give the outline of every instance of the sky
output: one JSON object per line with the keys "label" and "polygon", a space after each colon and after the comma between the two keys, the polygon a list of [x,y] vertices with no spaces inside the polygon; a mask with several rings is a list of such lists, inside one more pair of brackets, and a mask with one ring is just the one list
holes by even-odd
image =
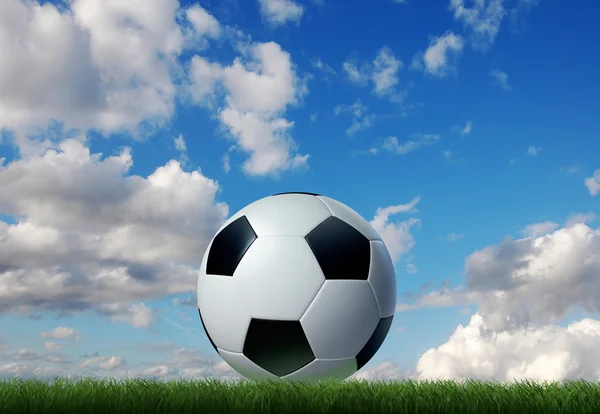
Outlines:
{"label": "sky", "polygon": [[0,17],[0,377],[237,378],[214,351],[202,329],[196,307],[197,271],[208,243],[225,219],[255,200],[278,192],[303,191],[325,194],[354,208],[379,231],[395,263],[398,304],[391,330],[375,358],[353,377],[364,379],[600,380],[600,227],[600,81],[598,2],[555,0],[213,0],[196,3],[173,0],[78,0],[64,1],[1,0]]}

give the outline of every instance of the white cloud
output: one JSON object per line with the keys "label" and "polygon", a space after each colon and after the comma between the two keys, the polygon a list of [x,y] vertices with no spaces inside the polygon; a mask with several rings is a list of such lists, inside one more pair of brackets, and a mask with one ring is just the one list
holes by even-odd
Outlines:
{"label": "white cloud", "polygon": [[398,72],[403,68],[403,62],[395,57],[393,52],[389,47],[385,46],[378,50],[376,57],[371,63],[363,62],[359,67],[355,62],[348,60],[343,63],[343,69],[351,82],[360,86],[364,86],[370,81],[373,85],[372,93],[380,97],[390,96],[393,99],[399,99],[400,95],[395,89],[398,84]]}
{"label": "white cloud", "polygon": [[183,152],[187,151],[187,146],[184,138],[183,135],[179,135],[179,136],[174,138],[174,144],[177,151]]}
{"label": "white cloud", "polygon": [[284,25],[289,22],[294,22],[298,24],[304,13],[304,8],[291,0],[258,0],[259,5],[262,17],[271,25],[276,26]]}
{"label": "white cloud", "polygon": [[282,49],[276,42],[254,44],[247,50],[252,59],[245,65],[240,58],[236,58],[231,66],[224,67],[223,80],[228,93],[227,102],[230,106],[242,112],[251,111],[271,116],[281,112],[289,105],[297,103],[304,93],[302,84],[295,74],[294,67],[290,54]]}
{"label": "white cloud", "polygon": [[539,154],[542,150],[542,148],[540,147],[529,146],[526,152],[527,155],[530,156],[535,156]]}
{"label": "white cloud", "polygon": [[298,155],[290,156],[290,150],[296,145],[289,137],[289,131],[294,124],[282,118],[266,120],[254,113],[248,112],[241,112],[233,108],[227,108],[220,113],[220,120],[229,128],[232,135],[238,142],[240,149],[251,153],[250,158],[243,163],[243,170],[250,175],[263,175],[284,170],[292,170],[306,165],[310,155]]}
{"label": "white cloud", "polygon": [[373,91],[377,96],[385,96],[390,94],[398,83],[398,71],[402,68],[403,64],[400,60],[396,59],[391,49],[384,47],[378,51],[377,55],[373,63],[373,67],[372,80],[374,84]]}
{"label": "white cloud", "polygon": [[448,32],[439,37],[435,37],[431,39],[430,44],[424,53],[416,55],[411,65],[412,68],[423,68],[427,74],[439,77],[444,77],[456,71],[454,64],[458,57],[462,51],[464,44],[461,36],[450,32]]}
{"label": "white cloud", "polygon": [[534,238],[542,236],[552,232],[558,228],[560,224],[550,221],[536,223],[526,226],[522,233],[526,237],[532,237]]}
{"label": "white cloud", "polygon": [[366,150],[356,150],[352,151],[352,155],[375,155],[379,152],[378,148],[372,147],[371,147]]}
{"label": "white cloud", "polygon": [[60,326],[62,327],[58,327],[51,331],[46,331],[41,333],[40,336],[42,338],[48,338],[57,340],[68,339],[75,339],[79,340],[81,337],[80,331],[68,327],[64,327]]}
{"label": "white cloud", "polygon": [[218,21],[204,9],[198,5],[194,5],[186,10],[186,19],[191,22],[196,32],[196,35],[203,36],[207,36],[213,38],[218,38],[221,33],[221,27]]}
{"label": "white cloud", "polygon": [[446,238],[449,242],[455,242],[465,237],[465,234],[452,232],[453,233],[448,234]]}
{"label": "white cloud", "polygon": [[[152,379],[159,377],[164,380],[194,379],[200,377],[210,377],[222,380],[241,380],[240,376],[221,359],[214,358],[213,352],[208,356],[195,349],[179,348],[170,343],[164,343],[146,347],[136,347],[135,353],[141,355],[146,361],[132,364],[117,354],[111,354],[103,356],[96,352],[92,355],[81,356],[84,359],[74,360],[64,354],[54,352],[42,353],[37,353],[27,349],[22,349],[17,353],[12,355],[10,362],[3,364],[0,360],[0,378],[19,376],[24,379],[35,377],[42,380],[50,380],[56,377],[70,378],[85,377],[113,378],[117,379],[136,378]],[[165,352],[169,355],[166,359],[162,356]]]}
{"label": "white cloud", "polygon": [[180,162],[182,165],[186,165],[188,161],[187,149],[187,145],[183,136],[181,133],[178,137],[174,137],[173,140],[175,148],[180,154]]}
{"label": "white cloud", "polygon": [[[21,217],[15,225],[0,221],[0,239],[4,240],[0,254],[0,311],[26,313],[53,310],[64,313],[93,309],[100,313],[102,306],[115,303],[126,309],[129,302],[194,291],[196,285],[196,270],[207,244],[228,214],[228,205],[214,201],[219,184],[196,171],[184,173],[177,161],[170,161],[147,177],[125,176],[133,163],[130,150],[126,148],[119,154],[102,159],[101,154],[91,154],[84,144],[75,140],[65,140],[56,148],[42,155],[14,161],[0,168],[0,214]],[[139,316],[143,320],[143,311]]]}
{"label": "white cloud", "polygon": [[247,153],[251,156],[243,164],[243,171],[249,175],[260,175],[273,174],[306,166],[309,156],[296,153],[297,145],[290,133],[294,123],[282,118],[283,114],[289,106],[297,105],[307,92],[306,82],[297,76],[290,55],[274,42],[253,44],[243,49],[244,55],[250,58],[245,61],[237,57],[231,65],[225,66],[210,62],[199,56],[192,57],[190,68],[188,91],[196,103],[214,107],[220,91],[224,101],[218,114],[219,119],[237,145],[236,149]]}
{"label": "white cloud", "polygon": [[89,358],[85,360],[79,364],[79,368],[84,368],[89,367],[100,368],[104,370],[113,370],[123,365],[123,361],[120,357],[114,356],[108,357],[97,357]]}
{"label": "white cloud", "polygon": [[334,114],[339,115],[344,113],[348,113],[352,115],[352,123],[346,130],[346,135],[351,136],[360,131],[368,128],[372,126],[375,119],[375,115],[369,112],[369,107],[363,103],[358,97],[352,105],[337,105],[334,109]]}
{"label": "white cloud", "polygon": [[588,213],[576,213],[569,216],[565,223],[565,227],[570,227],[576,224],[582,223],[585,224],[595,220],[596,217],[594,213],[590,212]]}
{"label": "white cloud", "polygon": [[196,55],[191,59],[189,73],[189,83],[186,90],[190,95],[194,103],[212,108],[215,104],[214,101],[216,98],[215,93],[215,89],[222,76],[222,68],[219,64],[210,62],[200,56]]}
{"label": "white cloud", "polygon": [[567,327],[555,326],[572,310],[581,309],[592,314],[600,312],[600,280],[597,276],[600,271],[600,229],[592,229],[584,224],[578,223],[543,236],[514,240],[506,239],[498,245],[487,247],[470,255],[465,262],[466,286],[452,289],[445,288],[422,295],[412,304],[398,304],[397,312],[426,306],[437,307],[479,305],[467,326],[459,325],[445,344],[424,352],[417,365],[417,379],[492,379],[507,381],[528,379],[547,380],[580,379],[595,381],[600,380],[600,363],[594,355],[600,343],[600,321],[588,319],[570,323]]}
{"label": "white cloud", "polygon": [[145,328],[149,327],[154,320],[154,312],[147,306],[142,303],[134,304],[127,306],[121,303],[105,303],[98,307],[97,312],[101,314],[109,315],[111,322],[120,321],[124,322],[134,327]]}
{"label": "white cloud", "polygon": [[506,239],[498,245],[487,247],[468,256],[465,263],[466,287],[429,292],[420,297],[411,305],[399,305],[399,309],[420,307],[461,306],[478,303],[480,314],[489,328],[496,331],[524,329],[531,325],[553,324],[562,320],[570,309],[581,308],[591,313],[600,312],[600,281],[596,276],[600,270],[600,229],[592,229],[584,224],[580,223],[566,228],[562,228],[541,237],[532,237],[516,240]]}
{"label": "white cloud", "polygon": [[495,40],[502,20],[506,13],[503,4],[503,0],[471,0],[472,7],[465,6],[465,0],[450,0],[450,9],[453,13],[455,20],[461,21],[466,28],[470,30],[473,48],[480,50],[487,50]]}
{"label": "white cloud", "polygon": [[461,135],[466,136],[464,135],[469,135],[472,131],[472,123],[471,121],[467,121],[466,125],[464,127],[461,131]]}
{"label": "white cloud", "polygon": [[508,77],[507,73],[500,70],[492,70],[489,74],[494,80],[496,84],[498,84],[502,89],[506,91],[510,91],[512,88],[508,81]]}
{"label": "white cloud", "polygon": [[[107,133],[124,129],[136,134],[146,133],[172,117],[178,92],[175,83],[182,80],[181,91],[187,93],[195,103],[212,108],[218,107],[219,92],[224,92],[226,103],[219,117],[240,145],[240,150],[250,153],[250,159],[244,165],[244,171],[251,175],[274,173],[306,165],[309,156],[295,153],[297,145],[290,135],[292,123],[281,117],[287,106],[296,104],[307,91],[305,82],[296,76],[290,56],[275,43],[254,44],[242,50],[244,56],[251,57],[245,64],[240,57],[225,67],[196,55],[191,59],[186,79],[181,79],[185,72],[179,59],[187,48],[198,49],[198,40],[220,37],[222,30],[218,21],[205,10],[196,5],[180,10],[178,0],[148,0],[141,9],[135,1],[124,6],[117,2],[98,0],[77,0],[69,4],[71,9],[60,12],[53,4],[11,2],[0,5],[0,31],[6,31],[6,36],[0,35],[0,52],[9,63],[0,69],[0,125],[12,129],[45,125],[53,119],[65,123],[65,128],[97,128]],[[17,134],[22,155],[29,143],[24,134]],[[183,15],[191,27],[177,23]],[[272,10],[281,10],[272,2],[268,2]],[[22,48],[19,44],[30,44],[31,48]],[[45,140],[46,147],[51,146],[51,140]],[[29,53],[40,49],[46,53]]]}
{"label": "white cloud", "polygon": [[419,380],[443,380],[450,379],[456,381],[472,379],[492,379],[508,382],[535,379],[541,381],[560,381],[565,379],[595,381],[600,380],[600,363],[596,356],[600,341],[600,321],[587,319],[571,323],[565,328],[552,325],[526,328],[512,332],[495,332],[488,327],[480,314],[474,314],[467,326],[459,325],[445,344],[435,348],[429,349],[421,357],[417,365],[417,374]]}
{"label": "white cloud", "polygon": [[410,64],[409,69],[414,70],[422,70],[424,69],[423,56],[423,52],[419,50],[413,57]]}
{"label": "white cloud", "polygon": [[311,65],[315,68],[322,72],[326,75],[331,74],[331,75],[336,74],[336,71],[330,66],[323,62],[323,61],[320,57],[315,59],[311,60]]}
{"label": "white cloud", "polygon": [[600,193],[600,169],[596,169],[591,177],[587,177],[585,180],[585,185],[588,189],[591,196],[595,196]]}
{"label": "white cloud", "polygon": [[223,169],[225,173],[229,173],[231,169],[231,167],[229,155],[230,154],[226,153],[223,156]]}
{"label": "white cloud", "polygon": [[408,379],[414,379],[414,374],[402,371],[394,361],[386,361],[372,367],[366,367],[353,375],[348,379],[351,380],[380,381],[388,381],[393,380],[400,381]]}
{"label": "white cloud", "polygon": [[223,83],[227,93],[227,107],[220,112],[220,120],[229,130],[239,149],[250,154],[250,158],[243,163],[243,170],[250,175],[276,174],[281,171],[290,170],[305,166],[310,155],[294,154],[297,147],[289,132],[294,123],[280,117],[288,106],[297,104],[307,90],[305,84],[297,77],[289,54],[281,49],[278,44],[271,42],[254,45],[248,50],[253,59],[246,67],[239,58],[230,66],[223,68]]}
{"label": "white cloud", "polygon": [[169,346],[172,356],[171,360],[159,361],[154,365],[147,368],[132,370],[128,369],[121,371],[120,375],[124,378],[150,378],[159,377],[165,380],[180,379],[191,379],[199,377],[212,377],[221,380],[238,380],[242,378],[227,364],[222,360],[215,360],[206,356],[194,349],[178,348]]}
{"label": "white cloud", "polygon": [[433,144],[439,140],[439,135],[433,134],[417,134],[410,140],[408,140],[400,144],[397,138],[392,136],[390,137],[386,137],[383,142],[382,148],[396,154],[403,155],[409,153],[418,149],[424,146],[428,146]]}
{"label": "white cloud", "polygon": [[62,348],[62,346],[61,345],[57,343],[52,341],[47,341],[49,342],[45,342],[44,345],[45,349],[52,350],[57,350]]}
{"label": "white cloud", "polygon": [[342,66],[344,71],[348,77],[349,81],[353,83],[361,86],[365,84],[369,78],[369,76],[366,70],[358,68],[358,66],[353,62],[345,61]]}
{"label": "white cloud", "polygon": [[539,2],[539,0],[517,0],[517,4],[510,11],[509,16],[511,28],[512,32],[518,32],[522,29],[524,25],[523,16],[527,13],[531,11]]}
{"label": "white cloud", "polygon": [[578,165],[574,164],[573,165],[569,165],[560,167],[559,172],[567,174],[573,174],[580,171],[580,167]]}
{"label": "white cloud", "polygon": [[407,220],[396,223],[389,221],[391,215],[402,213],[417,213],[416,205],[420,202],[420,197],[416,197],[406,204],[389,206],[384,208],[378,208],[376,214],[370,223],[379,234],[386,245],[392,259],[395,262],[399,260],[401,256],[409,252],[415,245],[414,237],[410,232],[412,227],[420,225],[420,219],[412,217]]}
{"label": "white cloud", "polygon": [[[138,133],[140,121],[149,121],[147,127],[156,126],[172,116],[177,92],[174,83],[179,64],[177,60],[185,48],[186,36],[176,20],[180,4],[174,0],[149,0],[145,2],[122,2],[98,0],[76,0],[61,8],[49,3],[41,4],[31,1],[5,1],[0,4],[0,52],[4,63],[0,68],[0,127],[20,129],[35,125],[42,126],[53,120],[60,120],[70,128],[97,128],[107,133],[125,128]],[[198,18],[205,11],[195,5],[188,14],[198,29],[203,29]],[[205,27],[205,35],[215,35],[215,22]]]}
{"label": "white cloud", "polygon": [[407,263],[405,267],[406,272],[410,274],[416,274],[418,270],[415,264],[411,263]]}

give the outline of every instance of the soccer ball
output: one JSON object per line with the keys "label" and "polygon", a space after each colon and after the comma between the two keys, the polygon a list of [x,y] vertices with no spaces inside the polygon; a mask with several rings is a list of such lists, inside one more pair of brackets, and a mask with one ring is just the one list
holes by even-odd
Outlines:
{"label": "soccer ball", "polygon": [[210,342],[219,355],[238,373],[249,379],[287,379],[313,382],[324,379],[345,379],[363,367],[375,354],[383,342],[390,328],[395,310],[396,288],[394,268],[389,253],[377,232],[354,210],[331,198],[311,193],[283,193],[261,199],[247,206],[235,214],[224,224],[210,243],[202,260],[197,289],[198,308],[202,324]]}

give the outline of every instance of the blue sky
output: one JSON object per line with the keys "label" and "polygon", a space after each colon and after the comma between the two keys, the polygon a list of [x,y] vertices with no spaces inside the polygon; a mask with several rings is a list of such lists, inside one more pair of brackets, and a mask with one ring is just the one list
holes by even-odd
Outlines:
{"label": "blue sky", "polygon": [[195,307],[195,279],[204,249],[218,227],[230,215],[259,198],[284,191],[313,191],[343,201],[375,224],[396,262],[398,306],[391,332],[376,357],[356,375],[361,378],[481,378],[600,379],[600,364],[594,354],[600,343],[600,232],[597,219],[600,188],[599,137],[600,55],[596,54],[600,5],[588,1],[575,6],[563,0],[300,1],[284,0],[180,2],[173,0],[148,0],[143,6],[100,0],[75,0],[70,3],[11,0],[0,5],[0,52],[8,63],[0,71],[0,307],[0,376],[98,376],[230,377],[236,375],[217,357],[202,331]]}

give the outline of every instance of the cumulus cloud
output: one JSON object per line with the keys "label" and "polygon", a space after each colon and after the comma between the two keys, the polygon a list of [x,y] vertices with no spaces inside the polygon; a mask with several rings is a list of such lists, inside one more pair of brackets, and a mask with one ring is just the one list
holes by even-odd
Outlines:
{"label": "cumulus cloud", "polygon": [[343,63],[343,69],[350,82],[358,85],[363,86],[370,82],[372,83],[373,87],[372,91],[376,96],[381,97],[389,96],[393,99],[399,99],[400,95],[396,89],[399,81],[398,72],[403,68],[403,62],[397,58],[389,47],[385,46],[378,50],[376,57],[371,63],[363,62],[359,64],[349,59]]}
{"label": "cumulus cloud", "polygon": [[46,338],[58,340],[69,339],[75,339],[79,340],[81,337],[81,332],[72,328],[60,326],[50,331],[45,331],[40,334],[40,338]]}
{"label": "cumulus cloud", "polygon": [[194,5],[186,10],[186,17],[189,22],[191,22],[195,30],[195,36],[205,36],[213,38],[217,38],[221,35],[222,31],[221,25],[214,17],[201,7],[197,5]]}
{"label": "cumulus cloud", "polygon": [[[29,314],[42,309],[68,313],[90,309],[117,317],[138,326],[145,326],[148,316],[144,308],[129,308],[129,302],[193,291],[196,286],[196,270],[207,244],[228,214],[228,205],[214,201],[220,185],[197,171],[185,173],[177,161],[172,160],[146,177],[126,175],[133,162],[131,151],[126,148],[116,155],[102,158],[102,154],[92,154],[82,142],[69,139],[42,155],[14,161],[0,168],[0,214],[20,217],[15,224],[0,221],[0,311]],[[133,316],[124,317],[124,308]]]}
{"label": "cumulus cloud", "polygon": [[44,348],[45,348],[49,350],[57,350],[62,348],[63,347],[59,344],[53,341],[48,341],[44,343]]}
{"label": "cumulus cloud", "polygon": [[98,313],[110,316],[110,322],[121,321],[135,327],[146,328],[150,326],[154,319],[154,312],[147,306],[142,303],[128,305],[128,306],[122,303],[107,303],[100,305],[97,309]]}
{"label": "cumulus cloud", "polygon": [[64,122],[67,127],[84,129],[95,128],[107,133],[125,129],[137,132],[142,121],[149,125],[158,125],[172,116],[177,92],[175,84],[179,57],[184,50],[187,37],[219,36],[219,26],[215,19],[199,6],[194,6],[185,12],[193,27],[188,33],[175,21],[179,11],[179,2],[175,0],[150,0],[144,3],[134,2],[123,3],[99,0],[76,0],[61,8],[47,2],[43,4],[32,1],[5,1],[0,4],[0,51],[4,63],[0,69],[0,127],[15,129],[46,125],[53,120]]}
{"label": "cumulus cloud", "polygon": [[496,332],[489,329],[481,315],[475,313],[467,326],[459,325],[445,344],[435,348],[429,349],[421,357],[417,365],[417,377],[422,380],[444,380],[493,379],[504,382],[519,381],[534,379],[541,381],[579,380],[596,381],[600,378],[600,364],[596,357],[596,351],[600,343],[600,321],[587,318],[570,324],[565,328],[554,325],[531,327],[513,332]]}
{"label": "cumulus cloud", "polygon": [[[493,43],[499,31],[500,24],[506,13],[503,4],[503,0],[465,0],[450,0],[450,9],[453,13],[454,19],[463,23],[464,27],[468,29],[470,33],[473,48],[486,51]],[[472,3],[472,7],[468,7],[465,3]]]}
{"label": "cumulus cloud", "polygon": [[306,83],[296,75],[294,65],[289,54],[274,42],[252,44],[244,50],[250,59],[245,61],[237,57],[231,65],[225,66],[209,62],[198,56],[193,57],[190,68],[190,80],[189,91],[195,102],[208,105],[216,99],[219,85],[222,89],[224,105],[217,116],[236,144],[235,149],[247,153],[251,156],[242,165],[244,172],[249,175],[260,175],[273,174],[306,166],[310,155],[296,153],[297,145],[289,132],[295,124],[281,116],[289,106],[297,105],[307,92]]}
{"label": "cumulus cloud", "polygon": [[261,14],[267,23],[273,26],[279,26],[284,25],[289,22],[299,23],[304,13],[304,8],[292,0],[258,0]]}
{"label": "cumulus cloud", "polygon": [[526,152],[527,155],[530,156],[535,156],[539,154],[542,150],[542,148],[541,147],[529,146]]}
{"label": "cumulus cloud", "polygon": [[242,378],[227,364],[222,360],[218,360],[208,357],[194,349],[175,347],[169,343],[165,348],[171,355],[171,359],[167,360],[159,360],[154,364],[145,368],[130,369],[128,368],[123,370],[118,374],[123,378],[153,378],[158,377],[164,380],[179,379],[192,379],[200,377],[209,377],[216,378],[220,380],[238,380]]}
{"label": "cumulus cloud", "polygon": [[80,363],[79,362],[78,368],[82,368],[91,367],[98,369],[99,368],[103,370],[113,370],[117,368],[123,364],[123,360],[119,357],[115,356],[110,356],[108,357],[95,357],[86,359]]}
{"label": "cumulus cloud", "polygon": [[463,50],[464,44],[462,37],[452,32],[448,32],[441,36],[432,38],[428,47],[424,53],[419,52],[413,59],[410,68],[419,70],[424,69],[425,73],[438,77],[444,77],[451,73],[456,73],[455,63],[458,57]]}
{"label": "cumulus cloud", "polygon": [[124,358],[116,353],[100,356],[97,352],[92,355],[83,355],[76,361],[64,354],[55,352],[36,353],[28,349],[22,349],[18,352],[8,356],[8,359],[0,360],[0,378],[4,378],[18,376],[24,379],[35,377],[44,380],[50,380],[55,377],[71,378],[88,377],[124,379],[131,378],[160,379],[164,380],[185,379],[196,379],[200,377],[208,377],[223,380],[240,380],[241,378],[232,368],[223,361],[212,356],[208,356],[198,350],[178,347],[170,343],[159,343],[151,346],[134,348],[135,354],[143,356],[141,361],[135,363]]}
{"label": "cumulus cloud", "polygon": [[188,79],[188,84],[186,90],[191,97],[193,102],[199,105],[205,106],[212,109],[216,104],[216,90],[217,83],[222,79],[222,66],[217,63],[211,62],[200,56],[196,55],[191,58]]}
{"label": "cumulus cloud", "polygon": [[582,309],[591,314],[600,312],[600,280],[597,276],[600,272],[600,229],[593,229],[582,223],[580,218],[567,227],[555,230],[548,234],[516,240],[506,239],[496,246],[487,247],[468,256],[465,263],[466,286],[456,288],[444,288],[421,295],[413,304],[398,304],[397,311],[406,311],[424,306],[438,307],[478,305],[478,310],[471,318],[468,324],[458,326],[445,343],[424,353],[417,364],[417,379],[493,379],[504,381],[531,379],[546,380],[583,379],[596,381],[600,379],[600,364],[593,355],[600,344],[600,321],[586,318],[563,327],[558,325],[571,310]]}
{"label": "cumulus cloud", "polygon": [[596,169],[591,177],[587,177],[585,180],[585,185],[588,189],[591,196],[596,196],[599,192],[600,194],[600,169]]}
{"label": "cumulus cloud", "polygon": [[[419,297],[409,308],[425,306],[435,307],[446,306],[464,306],[475,303],[479,305],[479,312],[487,327],[495,331],[524,329],[528,326],[559,323],[571,309],[581,308],[590,313],[598,312],[600,308],[600,284],[596,276],[600,270],[600,229],[593,229],[582,223],[577,223],[542,236],[515,240],[506,239],[497,245],[487,247],[468,256],[465,263],[466,286],[452,289],[448,288],[427,293]],[[402,303],[398,309],[408,309]]]}
{"label": "cumulus cloud", "polygon": [[390,220],[390,216],[401,213],[408,213],[413,214],[418,212],[416,206],[420,201],[420,197],[416,197],[406,204],[394,205],[382,208],[378,208],[376,214],[370,223],[379,234],[386,245],[391,257],[394,262],[398,261],[401,257],[407,253],[414,247],[415,243],[414,237],[411,233],[412,228],[420,225],[420,219],[412,217],[407,220],[395,223]]}

